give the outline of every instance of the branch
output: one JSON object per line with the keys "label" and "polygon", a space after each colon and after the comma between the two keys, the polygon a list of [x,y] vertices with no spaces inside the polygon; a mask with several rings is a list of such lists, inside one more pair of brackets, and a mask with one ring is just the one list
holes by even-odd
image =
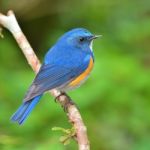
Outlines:
{"label": "branch", "polygon": [[[27,61],[34,71],[36,73],[38,73],[39,70],[41,65],[39,60],[33,50],[31,46],[23,33],[19,25],[13,12],[14,11],[8,11],[7,16],[6,16],[1,13],[0,14],[0,25],[6,28],[11,32],[18,44],[25,56],[27,60]],[[90,150],[90,147],[87,135],[87,131],[86,126],[85,126],[81,116],[78,109],[77,109],[75,105],[70,102],[69,96],[65,95],[59,96],[60,94],[60,92],[54,89],[50,91],[49,91],[53,97],[57,98],[58,103],[67,110],[67,115],[69,120],[72,124],[76,131],[76,139],[78,143],[79,149],[80,150]]]}

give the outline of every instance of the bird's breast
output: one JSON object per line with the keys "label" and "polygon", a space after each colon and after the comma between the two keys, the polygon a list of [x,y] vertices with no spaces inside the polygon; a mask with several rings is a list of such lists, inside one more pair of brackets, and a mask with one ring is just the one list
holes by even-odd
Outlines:
{"label": "bird's breast", "polygon": [[85,82],[85,80],[88,76],[90,73],[92,69],[94,64],[93,59],[91,56],[87,69],[76,78],[69,84],[69,86],[74,87],[79,86],[84,80]]}

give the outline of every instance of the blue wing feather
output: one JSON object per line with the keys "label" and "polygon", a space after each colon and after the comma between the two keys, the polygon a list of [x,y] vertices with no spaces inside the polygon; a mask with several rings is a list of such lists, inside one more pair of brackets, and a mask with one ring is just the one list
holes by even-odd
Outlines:
{"label": "blue wing feather", "polygon": [[80,75],[87,67],[89,63],[90,62],[87,62],[77,67],[71,68],[58,65],[50,64],[43,65],[40,70],[32,84],[29,89],[24,99],[24,102],[28,101],[35,97],[36,96],[40,95],[46,91],[53,89],[60,86],[64,84],[66,84]]}

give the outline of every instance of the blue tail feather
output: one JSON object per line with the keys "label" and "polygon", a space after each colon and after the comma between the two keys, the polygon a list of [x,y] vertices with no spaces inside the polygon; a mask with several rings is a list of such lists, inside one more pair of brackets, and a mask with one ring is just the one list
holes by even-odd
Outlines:
{"label": "blue tail feather", "polygon": [[42,95],[40,95],[36,97],[29,101],[23,103],[13,115],[12,114],[11,120],[15,122],[19,122],[17,123],[22,124],[27,118],[31,112],[32,110],[36,105],[39,101]]}

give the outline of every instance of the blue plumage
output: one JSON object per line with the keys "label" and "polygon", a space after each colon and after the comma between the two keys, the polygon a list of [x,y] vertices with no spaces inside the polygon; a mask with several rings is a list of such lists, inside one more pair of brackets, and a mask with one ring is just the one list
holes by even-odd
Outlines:
{"label": "blue plumage", "polygon": [[96,37],[87,30],[81,28],[77,28],[65,33],[47,53],[45,57],[44,62],[39,71],[28,90],[23,100],[23,103],[19,108],[13,115],[11,119],[11,120],[20,123],[18,124],[22,124],[39,101],[43,93],[47,91],[55,88],[61,91],[62,92],[66,92],[66,90],[70,89],[69,84],[79,76],[87,69],[89,65],[90,59],[94,59],[93,56],[94,58],[93,52],[91,48],[91,44],[92,40]]}
{"label": "blue plumage", "polygon": [[20,124],[22,124],[27,118],[30,113],[39,101],[42,95],[38,96],[34,98],[29,101],[23,103],[18,109],[12,116],[11,119],[12,121],[16,121]]}

